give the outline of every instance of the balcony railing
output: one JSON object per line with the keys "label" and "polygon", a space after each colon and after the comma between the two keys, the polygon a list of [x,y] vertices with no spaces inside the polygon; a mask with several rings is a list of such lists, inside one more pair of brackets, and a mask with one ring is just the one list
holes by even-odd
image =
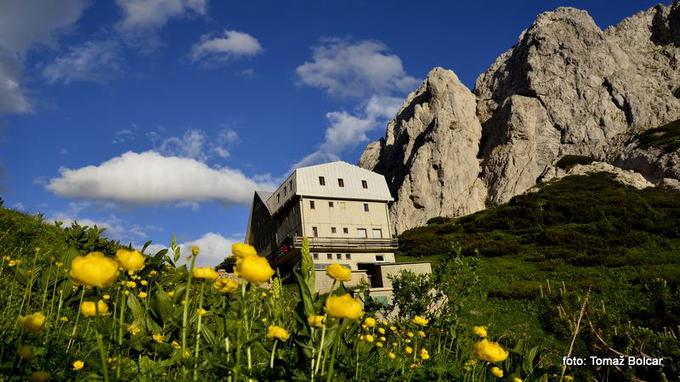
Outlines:
{"label": "balcony railing", "polygon": [[[310,250],[318,252],[332,252],[336,251],[343,252],[349,251],[352,252],[392,252],[398,249],[398,242],[396,238],[345,238],[323,237],[317,237],[315,238],[309,238]],[[293,240],[293,247],[298,249],[302,247],[303,236],[295,236]]]}

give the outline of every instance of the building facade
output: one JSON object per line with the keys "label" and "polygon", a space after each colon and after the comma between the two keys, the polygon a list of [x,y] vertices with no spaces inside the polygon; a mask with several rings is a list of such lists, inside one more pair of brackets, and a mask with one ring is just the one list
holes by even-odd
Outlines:
{"label": "building facade", "polygon": [[[403,269],[404,265],[394,268],[397,242],[389,217],[389,203],[393,200],[383,175],[340,161],[320,165],[298,168],[273,192],[255,192],[245,240],[268,258],[273,267],[277,268],[284,274],[296,268],[300,261],[300,251],[303,237],[307,237],[310,244],[310,254],[317,270],[317,289],[322,292],[327,291],[332,283],[323,270],[330,264],[336,262],[349,268],[352,272],[352,280],[349,284],[354,285],[364,280],[377,295],[389,295],[391,284],[387,277],[391,268]],[[411,263],[407,268],[418,273],[431,270],[429,263]]]}

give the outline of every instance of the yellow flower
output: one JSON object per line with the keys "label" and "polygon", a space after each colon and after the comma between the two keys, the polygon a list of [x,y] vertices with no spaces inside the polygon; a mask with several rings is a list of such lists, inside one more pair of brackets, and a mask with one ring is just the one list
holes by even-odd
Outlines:
{"label": "yellow flower", "polygon": [[464,369],[467,371],[471,371],[473,367],[477,364],[477,360],[473,358],[474,359],[469,359],[464,365]]}
{"label": "yellow flower", "polygon": [[172,297],[170,298],[174,297],[175,293],[174,291],[170,291],[167,293],[168,297]]}
{"label": "yellow flower", "polygon": [[491,368],[491,373],[495,376],[499,378],[503,377],[504,374],[502,369],[499,368],[495,366]]}
{"label": "yellow flower", "polygon": [[214,282],[212,287],[221,293],[231,293],[237,290],[239,283],[237,279],[229,277],[222,278],[217,278]]}
{"label": "yellow flower", "polygon": [[515,382],[523,382],[523,380],[522,379],[518,377],[514,377],[512,381]]}
{"label": "yellow flower", "polygon": [[232,246],[232,254],[237,257],[237,258],[242,259],[249,256],[254,256],[258,255],[254,247],[250,245],[243,243],[234,243]]}
{"label": "yellow flower", "polygon": [[564,377],[565,382],[573,382],[574,380],[573,376],[569,375],[568,375]]}
{"label": "yellow flower", "polygon": [[415,324],[421,326],[427,326],[429,322],[429,320],[428,320],[423,317],[419,316],[415,316],[412,321]]}
{"label": "yellow flower", "polygon": [[375,319],[371,317],[367,317],[364,321],[363,325],[370,328],[375,326],[376,325],[376,321]]}
{"label": "yellow flower", "polygon": [[128,332],[133,336],[134,336],[138,335],[141,331],[140,327],[136,324],[134,323],[128,326]]}
{"label": "yellow flower", "polygon": [[118,276],[118,263],[112,259],[107,257],[102,252],[92,252],[84,256],[78,256],[74,258],[71,264],[70,277],[75,283],[87,286],[102,288],[111,284]]}
{"label": "yellow flower", "polygon": [[45,323],[45,315],[41,312],[37,312],[26,316],[20,316],[19,319],[20,324],[23,330],[27,332],[37,332],[41,331],[44,327]]}
{"label": "yellow flower", "polygon": [[136,282],[132,281],[127,281],[126,284],[127,287],[130,288],[136,288],[137,286]]}
{"label": "yellow flower", "polygon": [[202,308],[198,308],[200,309],[197,309],[197,313],[199,316],[203,316],[207,314],[208,312],[208,311]]}
{"label": "yellow flower", "polygon": [[381,342],[377,342],[375,346],[378,347],[383,347],[383,343]]}
{"label": "yellow flower", "polygon": [[407,339],[406,338],[405,343],[407,343],[407,344],[412,342],[411,339]]}
{"label": "yellow flower", "polygon": [[374,341],[374,337],[370,334],[366,334],[364,338],[365,338],[366,342],[372,343]]}
{"label": "yellow flower", "polygon": [[417,332],[418,336],[423,337],[423,338],[426,337],[426,333],[423,331],[419,331]]}
{"label": "yellow flower", "polygon": [[274,274],[274,272],[266,258],[258,256],[247,256],[238,263],[236,268],[239,275],[241,277],[249,282],[257,284],[263,283],[269,281]]}
{"label": "yellow flower", "polygon": [[386,341],[386,337],[382,336],[378,339],[381,339],[379,340],[385,342]]}
{"label": "yellow flower", "polygon": [[287,330],[281,327],[273,325],[268,326],[267,337],[269,339],[278,339],[282,341],[286,341],[290,336]]}
{"label": "yellow flower", "polygon": [[217,278],[218,276],[217,272],[211,267],[196,267],[192,269],[192,276],[195,278],[200,279],[213,280]]}
{"label": "yellow flower", "polygon": [[391,352],[390,353],[389,351],[388,356],[391,359],[395,359],[396,357],[395,353]]}
{"label": "yellow flower", "polygon": [[176,341],[172,341],[171,346],[176,349],[178,349],[182,346]]}
{"label": "yellow flower", "polygon": [[337,263],[333,263],[326,268],[326,274],[330,277],[337,281],[351,281],[351,270],[348,268]]}
{"label": "yellow flower", "polygon": [[495,342],[491,342],[486,339],[482,339],[482,340],[476,343],[474,347],[474,352],[476,357],[482,360],[490,362],[501,362],[508,358],[508,353],[502,346]]}
{"label": "yellow flower", "polygon": [[409,338],[413,338],[414,337],[414,333],[410,331],[409,332],[408,330],[407,335]]}
{"label": "yellow flower", "polygon": [[430,358],[429,353],[426,348],[422,348],[420,352],[420,356],[422,360],[428,360]]}
{"label": "yellow flower", "polygon": [[138,297],[143,299],[147,297],[149,295],[146,292],[142,291],[141,290],[138,294]]}
{"label": "yellow flower", "polygon": [[17,353],[24,361],[28,361],[29,362],[35,359],[35,357],[32,346],[26,345],[19,345],[17,349]]}
{"label": "yellow flower", "polygon": [[378,331],[380,334],[385,334],[385,329],[381,327],[380,328],[379,326]]}
{"label": "yellow flower", "polygon": [[398,330],[396,326],[391,326],[390,329],[392,332],[396,332]]}
{"label": "yellow flower", "polygon": [[28,381],[31,382],[45,382],[49,380],[51,376],[52,375],[48,372],[44,371],[36,371],[31,374],[30,375]]}
{"label": "yellow flower", "polygon": [[13,267],[17,265],[17,261],[15,260],[11,260],[8,262],[8,266],[11,267]]}
{"label": "yellow flower", "polygon": [[484,338],[487,337],[487,328],[484,326],[477,326],[473,327],[473,333],[480,337]]}
{"label": "yellow flower", "polygon": [[69,320],[67,316],[63,316],[58,319],[63,322],[68,322]]}
{"label": "yellow flower", "polygon": [[420,365],[416,362],[410,365],[411,370],[412,369],[415,369]]}
{"label": "yellow flower", "polygon": [[103,301],[104,300],[108,300],[110,299],[110,295],[108,294],[106,294],[102,296]]}
{"label": "yellow flower", "polygon": [[154,276],[158,274],[159,273],[155,270],[152,270],[149,274],[150,276]]}
{"label": "yellow flower", "polygon": [[329,296],[326,301],[325,306],[325,311],[331,316],[337,318],[346,318],[352,320],[357,320],[362,317],[364,313],[361,302],[347,294],[339,296]]}
{"label": "yellow flower", "polygon": [[146,286],[148,285],[148,281],[146,280],[141,280],[140,283],[142,286]]}
{"label": "yellow flower", "polygon": [[324,320],[324,316],[319,315],[315,315],[307,318],[308,325],[311,327],[322,328]]}
{"label": "yellow flower", "polygon": [[165,338],[161,333],[154,333],[152,336],[153,340],[158,343],[163,343]]}
{"label": "yellow flower", "polygon": [[406,346],[405,348],[405,352],[408,354],[412,354],[413,350],[413,348],[409,346]]}
{"label": "yellow flower", "polygon": [[119,249],[116,253],[116,259],[122,268],[129,272],[135,272],[139,271],[143,269],[145,265],[145,258],[140,252],[133,250]]}
{"label": "yellow flower", "polygon": [[90,301],[84,301],[81,306],[80,309],[81,314],[86,317],[93,317],[97,315],[97,307],[99,310],[99,315],[104,315],[108,314],[109,310],[108,306],[103,300],[99,300],[96,307],[94,302]]}
{"label": "yellow flower", "polygon": [[198,256],[199,252],[200,252],[200,248],[197,246],[192,246],[191,249],[192,256]]}
{"label": "yellow flower", "polygon": [[77,360],[73,362],[72,367],[73,365],[73,370],[80,370],[84,367],[85,363],[81,360]]}

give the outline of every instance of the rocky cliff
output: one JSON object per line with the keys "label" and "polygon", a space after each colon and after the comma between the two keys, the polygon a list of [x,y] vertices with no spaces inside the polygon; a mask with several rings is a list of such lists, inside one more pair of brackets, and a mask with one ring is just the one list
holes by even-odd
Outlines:
{"label": "rocky cliff", "polygon": [[582,155],[641,173],[648,181],[658,184],[680,179],[680,156],[679,152],[639,146],[634,139],[643,131],[680,119],[680,0],[676,0],[673,5],[660,5],[630,17],[603,32],[585,11],[572,8],[562,8],[540,14],[531,26],[520,35],[518,43],[499,57],[477,80],[474,92],[466,88],[452,71],[439,68],[433,69],[419,88],[408,96],[394,119],[388,124],[385,138],[368,145],[360,160],[360,165],[385,175],[395,200],[390,212],[398,232],[419,225],[436,216],[458,216],[481,210],[489,203],[503,203],[555,174],[555,163],[565,155]]}

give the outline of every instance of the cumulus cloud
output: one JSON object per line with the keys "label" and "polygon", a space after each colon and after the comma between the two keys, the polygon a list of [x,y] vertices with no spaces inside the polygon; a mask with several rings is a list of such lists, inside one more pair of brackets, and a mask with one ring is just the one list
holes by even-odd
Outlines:
{"label": "cumulus cloud", "polygon": [[170,19],[184,17],[191,14],[205,15],[207,6],[207,0],[117,0],[116,2],[123,12],[123,19],[119,22],[118,27],[122,32],[134,32],[142,30],[152,30],[162,28]]}
{"label": "cumulus cloud", "polygon": [[246,204],[251,201],[254,190],[265,190],[272,189],[274,185],[258,183],[237,170],[226,168],[213,168],[195,159],[170,156],[164,156],[154,150],[140,153],[128,152],[95,166],[93,165],[75,169],[61,168],[59,177],[50,180],[46,188],[57,195],[69,197],[108,201],[127,204],[148,204],[190,202],[217,201],[224,204]]}
{"label": "cumulus cloud", "polygon": [[368,141],[367,133],[372,130],[384,124],[387,120],[395,115],[402,101],[398,98],[387,96],[373,96],[354,113],[339,111],[330,112],[326,114],[329,124],[325,132],[324,140],[315,151],[309,154],[292,167],[295,168],[339,160],[344,151],[355,148],[358,144]]}
{"label": "cumulus cloud", "polygon": [[89,41],[79,46],[71,47],[67,53],[58,57],[52,62],[43,68],[42,75],[50,84],[61,83],[67,84],[73,81],[89,81],[93,82],[104,83],[110,80],[120,73],[124,65],[122,57],[120,54],[120,44],[115,41],[107,40],[101,41]]}
{"label": "cumulus cloud", "polygon": [[[187,257],[191,252],[191,247],[196,246],[200,247],[200,253],[196,260],[197,266],[215,266],[222,262],[227,257],[231,255],[231,247],[234,242],[242,240],[242,238],[232,237],[226,238],[218,233],[210,232],[197,239],[181,243],[180,245],[182,257],[178,263],[184,263]],[[146,254],[154,254],[163,249],[168,248],[168,246],[156,244],[148,246]]]}
{"label": "cumulus cloud", "polygon": [[26,98],[21,85],[21,78],[24,60],[28,50],[36,44],[53,45],[59,33],[69,29],[77,21],[88,2],[84,0],[45,1],[39,0],[4,0],[2,4],[2,12],[0,12],[0,113],[25,113],[31,110],[30,104]]}
{"label": "cumulus cloud", "polygon": [[313,48],[313,59],[297,67],[296,72],[300,84],[323,89],[330,95],[342,97],[365,97],[375,94],[387,94],[394,91],[401,92],[411,90],[417,83],[416,79],[406,74],[400,58],[396,55],[390,54],[388,48],[381,42],[368,40],[353,42],[335,38],[322,40],[322,44]]}
{"label": "cumulus cloud", "polygon": [[203,35],[198,43],[194,44],[192,48],[191,55],[193,61],[205,60],[222,62],[241,57],[253,56],[261,53],[263,49],[259,41],[250,34],[233,30],[226,30],[221,36]]}

